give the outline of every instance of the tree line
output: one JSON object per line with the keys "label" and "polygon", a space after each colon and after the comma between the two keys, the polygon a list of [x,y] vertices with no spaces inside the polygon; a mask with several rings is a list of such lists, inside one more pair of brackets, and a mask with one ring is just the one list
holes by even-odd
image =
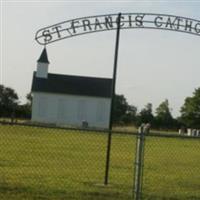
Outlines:
{"label": "tree line", "polygon": [[[168,100],[166,99],[162,102],[160,104],[155,110],[155,115],[153,112],[153,106],[151,103],[147,103],[144,108],[138,111],[137,107],[128,103],[124,95],[115,95],[114,101],[113,122],[116,124],[124,125],[131,124],[138,126],[142,123],[150,123],[152,127],[156,128],[165,129],[173,129],[183,127],[200,128],[200,88],[196,89],[191,97],[186,97],[184,103],[181,108],[179,117],[175,118],[172,115]],[[17,94],[13,89],[9,87],[5,87],[4,85],[0,85],[0,118],[16,118],[31,119],[31,108],[32,98],[31,93],[26,95],[26,103],[20,104],[19,98]]]}
{"label": "tree line", "polygon": [[9,87],[5,87],[4,85],[0,85],[0,118],[15,118],[30,119],[31,117],[31,104],[32,98],[31,93],[27,94],[26,97],[26,103],[22,104],[20,104],[19,98],[17,93],[13,89]]}
{"label": "tree line", "polygon": [[180,117],[174,118],[171,112],[171,108],[170,108],[168,99],[166,99],[162,102],[160,104],[155,110],[155,115],[153,112],[153,106],[151,103],[147,103],[138,113],[138,108],[133,105],[129,105],[124,95],[115,95],[114,110],[113,115],[114,123],[119,124],[133,124],[138,127],[142,123],[150,123],[153,128],[162,129],[177,129],[181,127],[189,128],[200,128],[200,87],[193,92],[193,95],[190,97],[185,97],[185,101],[180,110]]}

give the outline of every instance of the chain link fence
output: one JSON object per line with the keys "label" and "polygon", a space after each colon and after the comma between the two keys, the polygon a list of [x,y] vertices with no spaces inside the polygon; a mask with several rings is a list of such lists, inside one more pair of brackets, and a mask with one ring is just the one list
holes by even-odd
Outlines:
{"label": "chain link fence", "polygon": [[185,200],[189,199],[194,200],[200,199],[200,138],[180,137],[145,137],[145,148],[143,176],[143,199],[174,199]]}
{"label": "chain link fence", "polygon": [[[126,200],[134,198],[135,163],[135,159],[137,148],[137,133],[123,132],[113,132],[111,149],[109,179],[109,183],[106,187],[104,184],[106,159],[107,135],[106,131],[71,129],[52,127],[35,126],[26,124],[16,124],[0,123],[0,199],[25,200],[47,199],[58,200],[74,199],[81,200],[89,200],[93,199],[98,200]],[[143,188],[141,196],[142,199],[200,199],[200,142],[199,138],[162,137],[148,135],[145,140],[143,171]]]}

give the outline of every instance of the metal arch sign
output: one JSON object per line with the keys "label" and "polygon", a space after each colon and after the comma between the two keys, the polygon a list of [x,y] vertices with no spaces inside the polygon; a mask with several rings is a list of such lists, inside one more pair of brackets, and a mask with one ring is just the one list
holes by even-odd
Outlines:
{"label": "metal arch sign", "polygon": [[[36,34],[35,38],[38,43],[42,45],[46,45],[59,40],[89,33],[113,30],[117,29],[117,24],[118,14],[110,14],[108,15],[102,15],[92,16],[74,19],[55,24],[38,30]],[[172,15],[161,14],[143,13],[124,13],[120,15],[120,29],[156,29],[174,31],[182,32],[195,35],[200,37],[200,22],[199,20],[183,17]]]}

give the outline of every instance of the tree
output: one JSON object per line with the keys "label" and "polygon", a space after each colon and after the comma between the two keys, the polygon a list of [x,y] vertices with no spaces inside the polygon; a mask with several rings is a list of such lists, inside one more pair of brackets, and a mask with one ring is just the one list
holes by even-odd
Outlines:
{"label": "tree", "polygon": [[115,95],[114,103],[113,118],[113,122],[116,123],[130,123],[134,122],[136,118],[137,108],[135,106],[131,105],[129,105],[124,95]]}
{"label": "tree", "polygon": [[26,95],[27,103],[26,104],[31,106],[32,104],[33,97],[31,92]]}
{"label": "tree", "polygon": [[126,112],[121,118],[121,122],[122,121],[126,124],[135,123],[136,121],[137,107],[136,107],[132,105],[128,105]]}
{"label": "tree", "polygon": [[138,126],[142,124],[140,123],[150,123],[152,124],[154,120],[154,117],[152,111],[152,104],[150,103],[148,103],[140,112],[138,116],[137,123]]}
{"label": "tree", "polygon": [[10,117],[15,111],[18,104],[18,96],[17,94],[12,88],[6,87],[2,85],[0,85],[0,117]]}
{"label": "tree", "polygon": [[171,113],[169,106],[169,103],[167,99],[161,103],[156,110],[156,122],[157,126],[164,128],[168,128],[167,129],[174,126],[174,120]]}
{"label": "tree", "polygon": [[181,115],[180,120],[188,127],[196,128],[200,128],[200,88],[196,89],[195,90],[192,97],[187,97],[185,100],[184,104],[181,108]]}
{"label": "tree", "polygon": [[115,123],[120,122],[123,115],[125,115],[128,107],[128,104],[126,98],[125,99],[124,95],[115,95],[114,101],[113,116],[113,122]]}
{"label": "tree", "polygon": [[26,96],[27,102],[25,104],[21,105],[19,105],[17,106],[16,115],[18,118],[29,119],[31,118],[31,114],[32,98],[32,94],[30,93],[29,92]]}

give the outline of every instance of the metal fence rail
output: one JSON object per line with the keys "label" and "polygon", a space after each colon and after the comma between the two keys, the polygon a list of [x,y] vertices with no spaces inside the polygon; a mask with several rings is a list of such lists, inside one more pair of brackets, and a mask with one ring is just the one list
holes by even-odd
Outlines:
{"label": "metal fence rail", "polygon": [[[4,200],[11,199],[15,200],[28,199],[47,199],[58,200],[66,199],[89,200],[91,199],[104,200],[134,199],[135,189],[135,173],[137,153],[137,140],[141,135],[137,133],[118,131],[112,132],[112,138],[110,162],[109,183],[106,187],[104,184],[104,180],[106,160],[107,130],[79,129],[41,125],[36,125],[21,123],[16,123],[12,124],[4,122],[0,122],[0,199]],[[151,133],[145,137],[145,148],[142,153],[144,157],[143,162],[143,177],[140,173],[141,186],[142,192],[139,199],[200,199],[200,138],[181,136],[170,134],[163,134]]]}

